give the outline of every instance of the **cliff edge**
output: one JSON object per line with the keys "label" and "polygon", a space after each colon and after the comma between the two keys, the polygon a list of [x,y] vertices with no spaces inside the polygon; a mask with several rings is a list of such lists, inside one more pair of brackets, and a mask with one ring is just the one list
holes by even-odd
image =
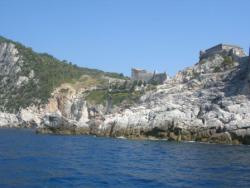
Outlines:
{"label": "cliff edge", "polygon": [[[80,68],[76,66],[62,62],[46,54],[36,54],[18,44],[3,39],[0,43],[0,77],[1,101],[0,126],[31,127],[36,127],[39,133],[68,134],[91,134],[99,136],[124,137],[136,139],[161,139],[181,141],[195,141],[230,144],[250,144],[250,63],[249,59],[239,47],[235,50],[228,45],[220,45],[216,46],[217,51],[212,48],[205,53],[203,52],[198,63],[177,73],[173,78],[166,80],[163,84],[155,86],[136,82],[117,74],[105,73],[101,71]],[[64,74],[65,70],[71,70],[71,74]]]}

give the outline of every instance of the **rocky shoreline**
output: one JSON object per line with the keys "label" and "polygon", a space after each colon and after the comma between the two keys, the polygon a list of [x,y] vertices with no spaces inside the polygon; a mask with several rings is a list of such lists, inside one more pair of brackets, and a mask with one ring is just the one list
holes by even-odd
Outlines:
{"label": "rocky shoreline", "polygon": [[[233,57],[230,65],[225,65],[225,52],[222,54],[215,54],[206,58],[201,60],[198,64],[179,73],[174,77],[163,84],[158,86],[156,90],[148,92],[141,97],[139,104],[126,109],[122,109],[122,111],[93,118],[86,121],[86,126],[82,127],[73,122],[68,121],[64,126],[62,122],[57,125],[61,118],[50,114],[55,119],[50,121],[44,121],[42,128],[37,132],[56,134],[83,134],[112,137],[124,137],[130,139],[160,139],[172,141],[193,141],[210,143],[231,144],[250,144],[250,104],[249,95],[250,91],[249,82],[250,78],[249,59],[245,57]],[[220,66],[222,70],[218,72],[216,67]]]}
{"label": "rocky shoreline", "polygon": [[120,129],[115,131],[109,130],[102,131],[96,130],[92,130],[88,128],[55,128],[49,127],[51,128],[40,128],[36,129],[36,134],[45,134],[68,135],[92,135],[100,137],[104,137],[123,138],[134,140],[157,140],[178,141],[176,142],[185,141],[189,141],[209,143],[225,144],[229,144],[236,145],[241,144],[250,145],[250,127],[248,128],[234,130],[228,131],[215,128],[204,129],[200,128],[195,128],[188,130],[182,130],[178,128],[172,128],[167,130],[156,128],[146,130],[144,129],[137,129],[139,130],[133,129],[129,130],[125,129]]}
{"label": "rocky shoreline", "polygon": [[[39,83],[43,77],[38,77],[33,69],[35,59],[40,59],[54,61],[55,65],[70,66],[47,55],[41,56],[25,48],[10,41],[3,40],[0,46],[0,86],[5,91],[0,94],[1,99],[0,127],[20,127],[35,128],[37,133],[73,135],[92,135],[110,137],[124,137],[130,139],[160,139],[172,141],[192,141],[227,144],[250,144],[250,58],[239,48],[228,45],[227,48],[200,56],[200,62],[177,73],[174,77],[166,79],[163,84],[157,85],[148,84],[122,77],[117,78],[111,77],[107,74],[91,70],[94,75],[84,74],[77,80],[60,84],[54,88],[45,103],[40,104],[36,95],[41,92],[32,93],[35,85]],[[25,100],[18,96],[18,90],[28,92],[23,94]],[[19,103],[14,102],[13,97],[19,98]],[[27,64],[28,57],[35,57]],[[70,70],[74,68],[76,72],[81,70],[73,66]],[[46,89],[46,84],[36,88],[40,90],[42,86]],[[28,73],[24,77],[22,73]],[[45,84],[47,80],[42,80]],[[97,79],[95,75],[99,75]]]}

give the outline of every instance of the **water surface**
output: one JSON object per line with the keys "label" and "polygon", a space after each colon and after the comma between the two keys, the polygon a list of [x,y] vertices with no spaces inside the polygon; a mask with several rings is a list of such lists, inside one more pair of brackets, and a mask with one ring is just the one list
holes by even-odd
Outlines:
{"label": "water surface", "polygon": [[136,187],[207,187],[250,187],[250,146],[238,146],[194,143],[181,143],[162,141],[136,141],[106,138],[100,138],[89,136],[68,136],[36,135],[33,130],[15,129],[0,129],[0,188],[11,187],[39,187],[61,187],[127,187],[131,188]]}

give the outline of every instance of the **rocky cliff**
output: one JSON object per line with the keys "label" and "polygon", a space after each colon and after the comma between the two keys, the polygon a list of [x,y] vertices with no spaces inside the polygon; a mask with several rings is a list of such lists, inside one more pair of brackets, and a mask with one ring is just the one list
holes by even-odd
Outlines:
{"label": "rocky cliff", "polygon": [[[109,74],[92,72],[88,73],[75,70],[79,76],[67,78],[59,83],[60,75],[49,91],[46,100],[25,89],[18,90],[32,81],[34,87],[46,89],[42,86],[47,83],[42,80],[42,75],[33,65],[28,69],[23,67],[27,62],[27,58],[23,58],[23,52],[12,42],[7,41],[0,43],[1,91],[6,91],[1,93],[1,101],[0,126],[19,126],[36,127],[39,133],[70,134],[92,134],[101,136],[124,137],[139,139],[159,139],[208,142],[232,144],[250,144],[250,67],[249,57],[244,57],[222,51],[202,59],[195,65],[177,73],[172,79],[167,80],[164,84],[156,86],[135,83],[122,77],[113,76]],[[18,104],[18,110],[11,110],[13,104],[16,100],[23,101],[27,93],[31,101]],[[36,58],[30,62],[36,63]],[[46,82],[51,85],[51,79]]]}
{"label": "rocky cliff", "polygon": [[204,142],[231,143],[237,143],[250,144],[250,95],[249,91],[250,85],[249,75],[250,73],[248,57],[239,57],[222,54],[216,54],[202,60],[194,66],[186,69],[178,73],[173,79],[158,87],[155,92],[150,92],[141,97],[141,104],[135,107],[123,111],[125,112],[108,115],[101,124],[97,125],[98,129],[97,134],[120,136],[124,135],[128,137],[139,138],[158,138],[171,140],[200,141]]}
{"label": "rocky cliff", "polygon": [[[237,144],[241,143],[246,144],[250,144],[250,95],[249,91],[250,87],[250,80],[249,57],[240,57],[222,52],[202,59],[195,65],[180,72],[170,80],[166,81],[163,85],[157,86],[156,90],[146,92],[140,99],[140,103],[129,108],[125,108],[121,111],[103,116],[101,120],[94,119],[88,123],[87,129],[81,130],[76,127],[72,129],[71,133],[84,133],[97,135],[118,137],[122,136],[137,139],[159,139],[209,142],[216,143]],[[64,129],[54,130],[51,122],[46,122],[43,131],[48,132],[64,133]]]}
{"label": "rocky cliff", "polygon": [[71,122],[78,127],[85,127],[89,125],[86,123],[93,119],[101,119],[105,114],[119,111],[124,105],[129,106],[135,103],[137,99],[143,92],[143,88],[136,90],[139,84],[131,81],[127,78],[120,74],[103,72],[98,70],[78,67],[67,61],[61,61],[48,54],[37,53],[19,43],[0,37],[0,117],[0,127],[7,127],[11,126],[20,127],[43,127],[44,118],[54,116],[62,118]]}

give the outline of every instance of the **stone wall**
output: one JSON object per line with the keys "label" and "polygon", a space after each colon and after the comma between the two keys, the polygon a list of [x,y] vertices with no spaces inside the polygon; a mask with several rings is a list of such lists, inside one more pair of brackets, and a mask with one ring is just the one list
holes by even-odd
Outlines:
{"label": "stone wall", "polygon": [[222,44],[218,44],[220,45],[217,45],[213,47],[206,50],[205,49],[205,53],[208,53],[206,54],[220,51],[223,49],[223,45]]}
{"label": "stone wall", "polygon": [[150,72],[145,71],[147,70],[136,69],[132,69],[131,76],[132,80],[141,80],[147,82],[153,78],[154,74]]}
{"label": "stone wall", "polygon": [[154,83],[159,84],[163,84],[164,82],[167,78],[167,74],[165,73],[160,73],[158,74],[154,74],[153,78],[150,80]]}
{"label": "stone wall", "polygon": [[200,51],[200,59],[202,59],[217,53],[226,53],[224,52],[228,53],[224,55],[235,55],[239,57],[242,57],[246,56],[246,55],[244,51],[241,47],[233,45],[222,44],[218,44],[220,45],[217,45],[204,51]]}
{"label": "stone wall", "polygon": [[152,73],[145,70],[139,69],[132,69],[131,75],[131,79],[134,80],[139,80],[144,81],[148,83],[163,84],[163,83],[167,78],[167,74],[165,73]]}

